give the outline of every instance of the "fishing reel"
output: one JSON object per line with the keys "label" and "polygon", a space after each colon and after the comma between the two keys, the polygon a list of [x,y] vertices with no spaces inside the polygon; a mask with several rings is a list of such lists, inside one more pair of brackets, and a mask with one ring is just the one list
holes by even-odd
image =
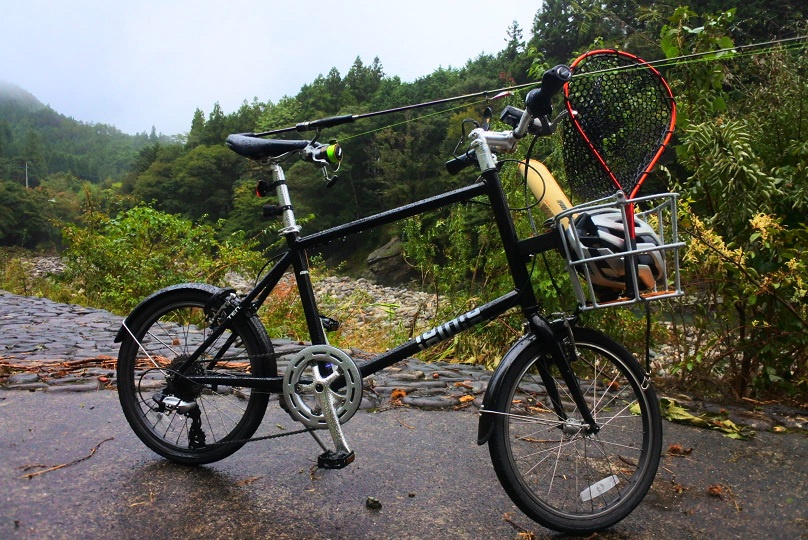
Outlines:
{"label": "fishing reel", "polygon": [[339,179],[338,175],[336,174],[340,167],[343,154],[342,148],[335,140],[328,144],[324,144],[313,142],[302,151],[303,160],[314,164],[321,170],[326,182],[326,187],[329,188],[333,187]]}

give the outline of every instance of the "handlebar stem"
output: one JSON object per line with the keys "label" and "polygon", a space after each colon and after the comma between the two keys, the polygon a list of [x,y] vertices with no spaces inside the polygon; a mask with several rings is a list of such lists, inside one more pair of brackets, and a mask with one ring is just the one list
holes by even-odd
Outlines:
{"label": "handlebar stem", "polygon": [[471,147],[476,151],[483,173],[486,169],[483,165],[483,161],[480,161],[480,152],[475,144],[480,145],[484,144],[488,153],[497,152],[511,153],[517,148],[518,140],[513,131],[498,131],[500,132],[487,131],[481,128],[475,128],[469,135],[471,141]]}
{"label": "handlebar stem", "polygon": [[481,172],[485,173],[485,172],[496,169],[496,162],[489,144],[486,137],[487,132],[481,128],[477,128],[471,132],[470,137],[472,141],[470,145],[472,150],[475,152],[480,168]]}

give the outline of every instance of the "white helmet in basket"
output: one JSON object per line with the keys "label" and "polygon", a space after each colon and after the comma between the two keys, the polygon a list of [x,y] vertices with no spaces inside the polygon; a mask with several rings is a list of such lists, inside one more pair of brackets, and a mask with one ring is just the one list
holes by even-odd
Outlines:
{"label": "white helmet in basket", "polygon": [[[621,212],[615,209],[608,209],[600,211],[587,212],[575,217],[575,235],[568,227],[566,232],[571,254],[575,260],[603,256],[613,255],[615,256],[588,263],[589,275],[598,295],[616,297],[616,291],[626,289],[624,258],[619,254],[626,251],[626,232]],[[638,285],[641,290],[653,289],[662,275],[664,268],[664,261],[659,249],[636,255]],[[636,249],[641,250],[660,246],[661,242],[654,230],[644,221],[635,217],[635,227]],[[610,289],[611,293],[602,289]]]}

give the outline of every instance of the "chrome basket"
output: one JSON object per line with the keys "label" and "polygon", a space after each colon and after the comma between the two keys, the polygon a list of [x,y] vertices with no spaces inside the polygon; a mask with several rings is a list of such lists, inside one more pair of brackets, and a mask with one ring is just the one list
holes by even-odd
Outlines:
{"label": "chrome basket", "polygon": [[[554,224],[560,231],[572,287],[580,309],[587,310],[626,305],[642,302],[682,296],[679,259],[680,250],[686,245],[678,239],[677,220],[677,193],[667,193],[627,199],[621,191],[612,196],[581,204],[554,216]],[[588,213],[591,217],[602,212],[620,212],[621,224],[625,224],[632,213],[651,227],[658,238],[658,245],[638,244],[632,245],[627,227],[623,227],[621,250],[610,250],[608,254],[594,254],[605,251],[592,248],[582,249],[582,233],[578,226]],[[644,286],[638,273],[639,261],[648,260],[649,254],[654,262],[653,286]],[[612,272],[609,286],[604,286],[604,272]],[[613,274],[615,268],[623,269],[619,276]],[[649,276],[646,264],[646,284]],[[592,240],[588,236],[584,241]]]}

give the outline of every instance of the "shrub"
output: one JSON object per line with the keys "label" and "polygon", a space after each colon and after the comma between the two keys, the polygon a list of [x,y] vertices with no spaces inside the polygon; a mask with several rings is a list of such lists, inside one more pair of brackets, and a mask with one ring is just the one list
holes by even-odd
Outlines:
{"label": "shrub", "polygon": [[84,215],[86,226],[68,225],[62,230],[67,247],[63,257],[67,268],[61,278],[72,286],[80,302],[122,313],[128,312],[145,296],[165,286],[183,282],[196,281],[222,285],[229,270],[253,274],[261,262],[260,254],[249,249],[250,245],[241,235],[235,234],[223,241],[217,240],[216,227],[205,225],[158,211],[146,206],[138,206],[111,218],[92,209]]}

